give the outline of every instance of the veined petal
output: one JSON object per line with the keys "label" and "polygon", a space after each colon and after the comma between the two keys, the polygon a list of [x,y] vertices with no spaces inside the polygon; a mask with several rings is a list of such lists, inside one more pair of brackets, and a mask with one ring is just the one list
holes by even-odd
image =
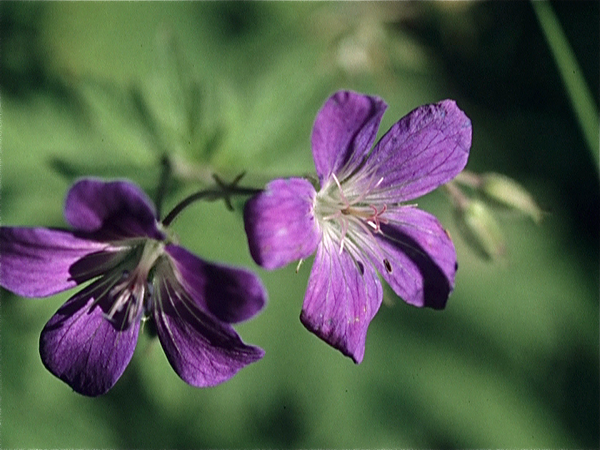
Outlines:
{"label": "veined petal", "polygon": [[72,272],[75,264],[85,258],[102,251],[106,248],[106,244],[77,237],[71,232],[42,228],[0,227],[0,285],[5,288],[19,295],[27,297],[42,297],[51,295],[71,288],[95,275],[91,273],[87,276],[81,271]]}
{"label": "veined petal", "polygon": [[309,330],[347,356],[351,357],[357,365],[364,357],[366,335],[369,324],[381,305],[383,294],[381,284],[373,267],[363,261],[357,260],[346,251],[339,253],[339,246],[332,242],[323,242],[318,248],[309,280],[300,320]]}
{"label": "veined petal", "polygon": [[177,374],[189,384],[198,387],[214,386],[229,379],[245,366],[260,359],[264,354],[262,349],[244,344],[231,326],[203,312],[192,301],[181,285],[170,277],[160,276],[159,281],[157,303],[154,308],[154,318],[158,335],[169,362]]}
{"label": "veined petal", "polygon": [[117,314],[111,322],[104,317],[110,306],[111,297],[104,297],[98,304],[98,299],[105,295],[105,286],[99,280],[74,296],[61,307],[45,326],[40,336],[40,352],[43,363],[49,371],[73,388],[76,392],[89,396],[97,396],[105,393],[112,388],[124,371],[133,356],[139,332],[139,320],[127,328],[124,323],[126,314]]}
{"label": "veined petal", "polygon": [[362,178],[364,183],[381,180],[376,191],[368,199],[375,201],[395,203],[413,199],[429,192],[454,178],[466,165],[471,144],[472,131],[470,119],[459,109],[454,101],[447,100],[434,104],[422,106],[412,111],[393,126],[376,145],[364,168],[357,177],[358,183]]}
{"label": "veined petal", "polygon": [[264,306],[266,302],[266,292],[259,278],[248,270],[209,263],[203,260],[181,247],[173,245],[168,245],[165,250],[172,258],[178,272],[185,290],[200,308],[209,312],[219,320],[229,323],[235,323],[249,319],[258,313]]}
{"label": "veined petal", "polygon": [[316,192],[312,185],[306,180],[298,178],[272,180],[266,187],[265,190],[252,198],[247,202],[244,211],[244,221],[250,252],[256,263],[267,269],[274,269],[282,267],[293,261],[306,257],[314,252],[320,239],[320,232],[313,213],[313,205]]}
{"label": "veined petal", "polygon": [[377,234],[377,241],[387,261],[383,262],[380,252],[372,252],[373,261],[384,278],[398,295],[409,304],[419,307],[444,308],[448,298],[453,289],[457,264],[456,252],[449,236],[435,217],[428,213],[411,206],[403,206],[385,215],[390,224],[380,226],[384,236]]}
{"label": "veined petal", "polygon": [[339,179],[351,173],[360,163],[370,150],[374,142],[381,119],[387,106],[382,99],[347,91],[338,91],[329,98],[318,113],[313,128],[311,142],[314,162],[321,185],[330,178],[332,173],[337,174]]}
{"label": "veined petal", "polygon": [[112,240],[136,237],[148,237],[159,240],[163,239],[164,235],[157,227],[156,213],[152,203],[141,189],[133,183],[126,181],[118,181],[106,182],[96,179],[82,179],[73,185],[67,195],[64,213],[67,222],[77,230],[97,234],[99,239]]}

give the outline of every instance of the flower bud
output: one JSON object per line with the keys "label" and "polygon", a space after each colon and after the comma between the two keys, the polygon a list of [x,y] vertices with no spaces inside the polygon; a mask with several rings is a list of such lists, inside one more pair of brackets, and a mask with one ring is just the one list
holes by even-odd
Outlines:
{"label": "flower bud", "polygon": [[512,179],[500,174],[492,173],[488,173],[481,176],[480,191],[485,198],[503,206],[511,210],[519,212],[531,217],[533,221],[537,224],[541,221],[542,212],[530,194],[522,186]]}
{"label": "flower bud", "polygon": [[499,226],[488,207],[482,202],[478,200],[471,200],[463,207],[455,210],[457,221],[461,232],[466,242],[479,254],[486,259],[493,260],[503,256],[505,252],[505,244],[503,236]]}

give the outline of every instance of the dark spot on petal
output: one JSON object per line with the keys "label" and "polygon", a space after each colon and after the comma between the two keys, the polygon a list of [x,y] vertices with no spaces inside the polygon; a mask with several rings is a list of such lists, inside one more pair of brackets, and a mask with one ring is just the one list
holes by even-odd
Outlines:
{"label": "dark spot on petal", "polygon": [[363,274],[364,276],[364,266],[362,262],[360,261],[356,261],[357,266],[359,271],[362,277]]}
{"label": "dark spot on petal", "polygon": [[388,259],[384,259],[383,262],[385,268],[388,273],[391,274],[392,272],[392,268],[391,264]]}
{"label": "dark spot on petal", "polygon": [[[421,306],[437,309],[443,309],[447,303],[448,297],[454,285],[453,275],[455,258],[453,249],[441,244],[430,256],[429,251],[409,235],[403,233],[401,229],[389,227],[384,225],[383,229],[387,238],[395,243],[396,247],[401,248],[414,266],[418,270],[416,274],[418,283],[422,283],[422,295],[420,299]],[[382,260],[384,267],[381,271],[389,269],[395,269],[391,264],[386,268],[386,262]],[[394,272],[401,271],[402,267],[398,267]],[[451,262],[444,259],[451,258]]]}

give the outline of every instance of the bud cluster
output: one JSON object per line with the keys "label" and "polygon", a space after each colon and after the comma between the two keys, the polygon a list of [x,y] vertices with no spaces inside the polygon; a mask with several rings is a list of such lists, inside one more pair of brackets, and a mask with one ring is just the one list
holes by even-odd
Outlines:
{"label": "bud cluster", "polygon": [[501,209],[529,217],[538,225],[541,221],[543,213],[529,192],[521,185],[509,177],[495,173],[476,174],[468,171],[464,171],[451,182],[444,186],[453,203],[454,213],[459,229],[465,240],[479,255],[488,260],[494,260],[504,256],[506,249],[505,241],[499,224],[492,210]]}

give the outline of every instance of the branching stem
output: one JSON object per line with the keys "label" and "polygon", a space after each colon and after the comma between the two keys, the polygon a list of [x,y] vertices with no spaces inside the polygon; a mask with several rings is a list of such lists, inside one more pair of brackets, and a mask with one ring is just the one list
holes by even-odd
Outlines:
{"label": "branching stem", "polygon": [[192,194],[185,198],[172,209],[162,221],[165,227],[169,226],[180,213],[191,204],[201,200],[212,201],[223,199],[227,205],[228,209],[233,210],[230,197],[235,196],[253,195],[263,191],[260,189],[238,186],[238,184],[245,173],[241,173],[230,183],[224,183],[217,175],[212,175],[217,185],[213,188],[205,189]]}

